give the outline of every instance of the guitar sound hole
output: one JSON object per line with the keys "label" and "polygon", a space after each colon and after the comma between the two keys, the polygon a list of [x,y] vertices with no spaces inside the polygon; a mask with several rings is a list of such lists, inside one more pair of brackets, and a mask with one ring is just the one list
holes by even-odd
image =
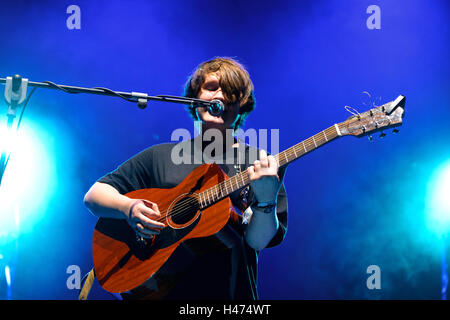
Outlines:
{"label": "guitar sound hole", "polygon": [[171,211],[171,220],[176,224],[184,224],[188,222],[194,218],[199,209],[199,204],[197,200],[193,197],[184,197],[177,202],[174,206]]}

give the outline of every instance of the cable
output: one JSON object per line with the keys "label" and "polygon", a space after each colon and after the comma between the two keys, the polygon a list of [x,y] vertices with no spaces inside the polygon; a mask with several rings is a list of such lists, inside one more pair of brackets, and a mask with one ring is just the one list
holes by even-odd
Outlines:
{"label": "cable", "polygon": [[106,88],[100,87],[96,87],[92,89],[95,89],[100,90],[104,92],[106,92],[119,97],[127,101],[132,102],[136,102],[135,100],[128,98],[112,90]]}
{"label": "cable", "polygon": [[[127,101],[132,102],[136,102],[135,100],[128,98],[114,91],[107,88],[100,87],[96,87],[91,89],[98,90],[99,90],[105,93],[107,93],[111,95],[119,97]],[[45,83],[49,85],[54,88],[58,89],[64,92],[72,94],[75,94],[82,93],[72,89],[68,89],[54,83],[50,81],[42,81],[42,83]]]}

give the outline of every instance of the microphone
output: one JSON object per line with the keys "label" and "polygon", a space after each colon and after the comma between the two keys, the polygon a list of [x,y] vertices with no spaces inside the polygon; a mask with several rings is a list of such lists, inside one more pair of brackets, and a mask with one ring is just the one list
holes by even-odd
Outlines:
{"label": "microphone", "polygon": [[224,111],[225,108],[223,103],[221,100],[215,99],[210,101],[210,105],[207,107],[207,111],[213,116],[218,117],[222,115]]}

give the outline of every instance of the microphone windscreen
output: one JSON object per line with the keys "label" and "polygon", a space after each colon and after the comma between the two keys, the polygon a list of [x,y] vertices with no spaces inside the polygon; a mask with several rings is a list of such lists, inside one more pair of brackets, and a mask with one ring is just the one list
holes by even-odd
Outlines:
{"label": "microphone windscreen", "polygon": [[214,116],[221,116],[224,110],[224,106],[223,102],[217,99],[215,99],[210,101],[211,104],[208,110],[209,113]]}

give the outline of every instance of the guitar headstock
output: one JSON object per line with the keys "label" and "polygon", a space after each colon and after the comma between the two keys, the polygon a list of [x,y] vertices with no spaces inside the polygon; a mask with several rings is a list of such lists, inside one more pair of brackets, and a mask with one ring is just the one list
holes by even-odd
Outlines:
{"label": "guitar headstock", "polygon": [[359,137],[365,136],[376,132],[400,126],[404,115],[405,97],[400,95],[393,101],[391,101],[383,105],[362,113],[352,116],[338,125],[342,135],[351,135]]}

